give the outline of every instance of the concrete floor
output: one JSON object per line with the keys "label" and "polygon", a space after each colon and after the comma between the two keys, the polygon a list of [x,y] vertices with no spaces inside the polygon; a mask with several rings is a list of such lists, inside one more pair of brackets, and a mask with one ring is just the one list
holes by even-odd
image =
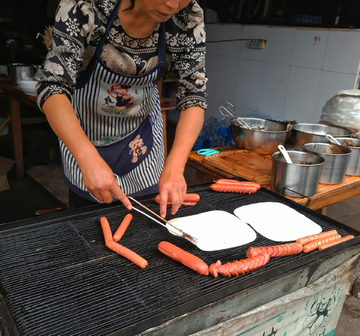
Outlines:
{"label": "concrete floor", "polygon": [[[27,153],[25,160],[27,171],[25,179],[21,181],[16,181],[14,168],[12,168],[8,174],[10,189],[0,192],[0,202],[1,206],[0,219],[0,224],[28,218],[36,216],[35,211],[41,209],[67,208],[67,189],[62,181],[62,173],[56,158],[47,162],[41,162],[33,156],[39,151],[33,151],[33,146],[38,144],[31,140],[24,149]],[[360,335],[360,299],[353,296],[349,295],[346,301],[336,329],[335,336],[351,336]],[[353,228],[360,231],[360,195],[348,200],[332,205],[327,208],[327,216]],[[195,171],[191,168],[187,168],[185,174],[186,179],[189,186],[195,184]],[[6,146],[11,146],[9,139],[5,139],[2,142],[0,137],[0,155],[8,157],[9,151],[6,151]],[[44,153],[40,150],[41,159]],[[50,148],[50,155],[54,149]],[[45,152],[45,155],[49,152],[48,148]],[[359,270],[358,274],[360,278]]]}

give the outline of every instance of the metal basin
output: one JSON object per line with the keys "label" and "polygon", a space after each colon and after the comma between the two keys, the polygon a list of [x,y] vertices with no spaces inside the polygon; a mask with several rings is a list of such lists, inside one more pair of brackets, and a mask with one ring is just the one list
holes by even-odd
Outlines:
{"label": "metal basin", "polygon": [[319,183],[328,184],[333,184],[340,183],[344,180],[345,172],[347,168],[349,161],[351,153],[351,149],[347,147],[334,144],[316,143],[307,143],[302,146],[303,150],[307,152],[316,153],[322,156],[325,160],[322,171],[320,176]]}
{"label": "metal basin", "polygon": [[248,118],[242,117],[241,119],[253,129],[247,129],[236,124],[236,119],[231,120],[231,134],[234,141],[238,148],[248,150],[262,155],[271,154],[278,150],[278,145],[283,145],[290,134],[290,130],[287,130],[287,125],[278,122],[257,118]]}
{"label": "metal basin", "polygon": [[343,137],[345,138],[336,138],[336,140],[338,140],[342,146],[345,146],[351,149],[351,153],[347,169],[346,170],[345,175],[347,175],[360,176],[360,139],[356,138],[347,138]]}
{"label": "metal basin", "polygon": [[273,159],[271,178],[271,189],[283,195],[297,197],[312,196],[317,192],[320,175],[325,161],[325,159],[318,154],[314,153],[309,153],[301,151],[287,151],[293,163],[291,164],[286,162],[281,152],[278,151],[272,154],[272,161]]}
{"label": "metal basin", "polygon": [[353,132],[347,128],[336,126],[332,126],[321,124],[300,123],[292,125],[291,136],[290,135],[292,145],[298,150],[302,150],[302,146],[307,143],[329,143],[325,136],[326,134],[330,134],[334,137],[346,137],[350,136]]}

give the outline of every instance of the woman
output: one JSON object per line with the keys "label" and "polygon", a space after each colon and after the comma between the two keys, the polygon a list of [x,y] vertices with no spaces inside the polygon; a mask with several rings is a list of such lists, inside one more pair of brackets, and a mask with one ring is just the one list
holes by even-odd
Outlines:
{"label": "woman", "polygon": [[[126,195],[136,196],[160,192],[160,215],[166,217],[166,201],[170,196],[173,202],[171,213],[176,213],[185,197],[186,184],[183,174],[188,155],[202,127],[206,108],[205,37],[202,10],[195,0],[100,0],[96,1],[76,0],[61,0],[56,15],[52,39],[44,67],[45,78],[38,83],[37,89],[39,106],[44,111],[51,126],[59,138],[64,171],[64,178],[70,190],[69,195],[70,207],[79,207],[96,201],[109,203],[118,198],[130,211],[132,205]],[[177,108],[182,111],[178,124],[173,145],[164,166],[164,151],[161,112],[156,82],[166,72],[175,72],[179,76]]]}

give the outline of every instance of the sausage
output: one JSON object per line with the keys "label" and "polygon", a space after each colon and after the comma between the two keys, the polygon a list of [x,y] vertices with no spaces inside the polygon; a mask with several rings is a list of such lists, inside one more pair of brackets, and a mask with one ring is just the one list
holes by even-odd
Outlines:
{"label": "sausage", "polygon": [[116,231],[113,236],[113,239],[115,242],[119,242],[127,229],[133,217],[132,214],[128,213],[124,218],[119,227]]}
{"label": "sausage", "polygon": [[209,271],[209,267],[203,260],[192,254],[183,250],[175,245],[165,241],[159,242],[158,248],[160,252],[175,260],[180,262],[184,265],[203,275],[208,275]]}
{"label": "sausage", "polygon": [[[194,193],[187,193],[182,203],[182,205],[186,205],[191,206],[195,205],[200,199],[200,197],[198,194]],[[154,200],[158,203],[160,204],[160,195],[158,194],[155,198]],[[168,205],[172,204],[171,199],[171,198],[169,195],[167,203]]]}
{"label": "sausage", "polygon": [[303,252],[306,253],[310,252],[317,249],[322,245],[326,245],[328,243],[339,240],[341,239],[341,235],[337,234],[338,235],[333,235],[323,238],[315,240],[314,240],[303,246]]}
{"label": "sausage", "polygon": [[301,253],[303,250],[303,246],[299,243],[291,243],[287,244],[270,246],[254,247],[250,247],[246,253],[247,257],[252,257],[258,254],[262,253],[266,253],[270,255],[270,257],[273,257],[291,255]]}
{"label": "sausage", "polygon": [[338,234],[339,233],[335,230],[329,230],[331,231],[321,232],[322,233],[306,236],[298,239],[295,241],[301,244],[304,245],[314,240],[315,240],[328,237],[334,235]]}
{"label": "sausage", "polygon": [[210,264],[209,270],[210,274],[211,274],[216,278],[218,275],[218,269],[219,269],[221,265],[221,261],[219,260],[217,260],[217,262],[211,265]]}
{"label": "sausage", "polygon": [[245,273],[261,267],[267,263],[270,259],[270,255],[266,253],[261,253],[249,258],[242,259],[238,261],[235,261],[232,263],[229,262],[223,265],[222,266],[219,260],[213,264],[209,266],[210,273],[216,277],[221,274],[227,277],[231,277],[231,275],[237,276],[240,274],[245,274]]}
{"label": "sausage", "polygon": [[219,184],[215,183],[215,184],[210,185],[210,188],[215,191],[220,192],[240,193],[245,193],[250,194],[254,193],[258,190],[256,187],[252,186],[245,186],[238,184],[240,185],[233,185]]}
{"label": "sausage", "polygon": [[322,250],[331,246],[336,245],[340,243],[354,238],[354,236],[353,235],[349,235],[347,236],[346,236],[342,238],[325,244],[321,245],[320,245],[318,249],[321,250]]}
{"label": "sausage", "polygon": [[102,229],[104,237],[105,244],[106,246],[111,242],[113,241],[111,229],[107,218],[104,216],[100,218],[100,222]]}
{"label": "sausage", "polygon": [[138,266],[142,268],[145,268],[148,264],[148,262],[143,258],[136,253],[129,249],[113,241],[111,230],[109,223],[106,217],[104,216],[100,218],[100,222],[103,232],[105,243],[105,244],[108,248],[126,258],[131,261]]}
{"label": "sausage", "polygon": [[147,260],[140,256],[138,254],[131,250],[113,241],[110,241],[106,246],[113,251],[117,253],[131,261],[138,266],[142,268],[145,268],[148,264]]}
{"label": "sausage", "polygon": [[258,191],[261,187],[261,185],[255,182],[247,181],[240,181],[229,179],[219,179],[213,182],[217,183],[215,184],[228,185],[233,185],[252,186],[256,188]]}

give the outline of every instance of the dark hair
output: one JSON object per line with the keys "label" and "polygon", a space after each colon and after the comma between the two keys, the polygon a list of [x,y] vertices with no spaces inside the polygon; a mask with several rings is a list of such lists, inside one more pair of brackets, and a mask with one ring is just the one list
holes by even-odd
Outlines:
{"label": "dark hair", "polygon": [[[123,10],[125,11],[130,10],[134,8],[135,2],[135,0],[130,0],[130,6],[127,8]],[[187,13],[191,13],[192,12],[192,8],[193,6],[191,2],[190,2],[185,9]]]}

